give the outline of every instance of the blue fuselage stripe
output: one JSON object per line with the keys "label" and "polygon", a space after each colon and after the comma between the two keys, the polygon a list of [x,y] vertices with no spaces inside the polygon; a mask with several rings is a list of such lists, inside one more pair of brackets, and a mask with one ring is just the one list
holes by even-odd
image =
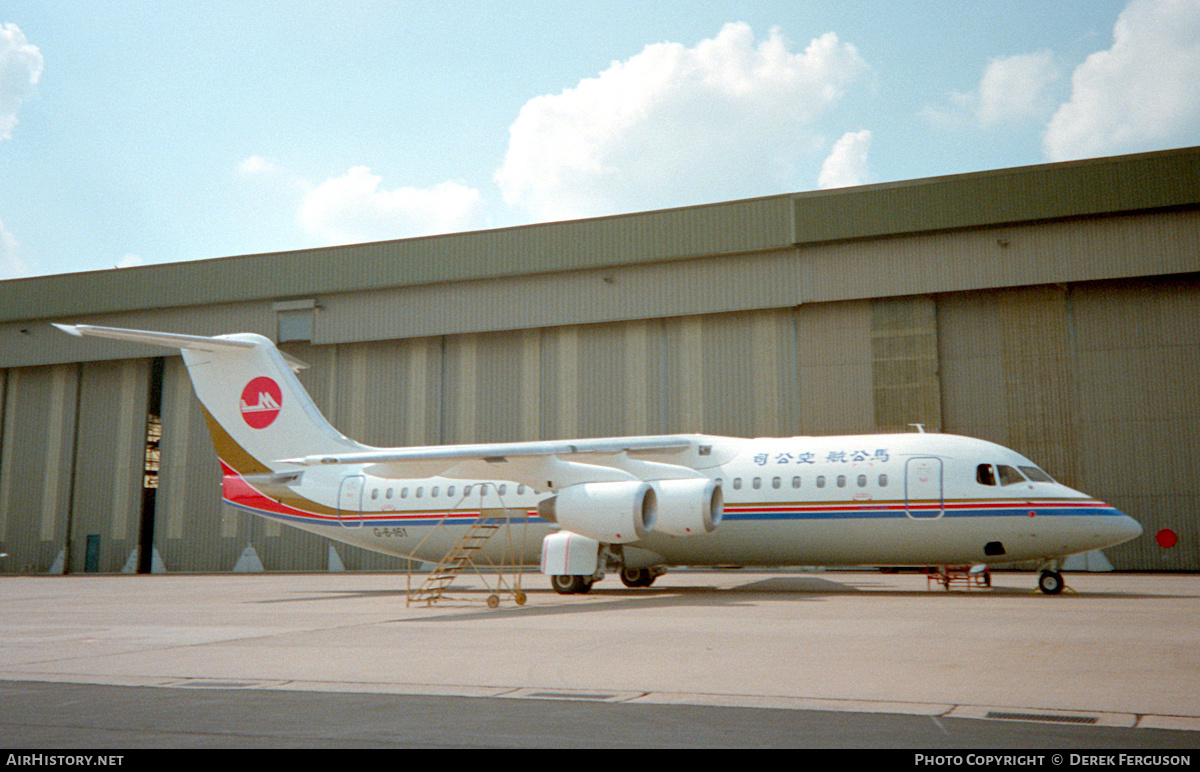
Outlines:
{"label": "blue fuselage stripe", "polygon": [[[846,508],[812,509],[810,505],[793,509],[775,507],[756,509],[743,505],[734,511],[725,510],[723,521],[815,521],[905,519],[1027,517],[1069,517],[1122,516],[1121,512],[1111,507],[1067,506],[1040,507],[1035,505],[1004,507],[947,507],[939,512],[937,506],[914,508],[911,512],[900,506],[886,506]],[[336,517],[283,514],[254,508],[226,500],[226,504],[243,511],[288,523],[312,525],[354,527],[412,527],[433,526],[441,524],[466,526],[478,519],[478,512],[436,513],[429,515],[390,513],[363,513],[361,517],[352,516],[339,521]],[[536,516],[528,516],[530,524],[545,524],[550,522]]]}

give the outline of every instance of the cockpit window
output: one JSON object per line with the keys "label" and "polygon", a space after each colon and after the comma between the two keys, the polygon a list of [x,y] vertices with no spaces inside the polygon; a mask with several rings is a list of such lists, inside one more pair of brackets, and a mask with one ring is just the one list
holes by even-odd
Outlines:
{"label": "cockpit window", "polygon": [[1004,465],[998,465],[997,468],[999,475],[1001,485],[1005,486],[1024,482],[1025,478],[1015,468]]}
{"label": "cockpit window", "polygon": [[1038,467],[1030,466],[1021,466],[1020,469],[1029,480],[1037,482],[1055,482],[1050,476]]}
{"label": "cockpit window", "polygon": [[993,486],[997,484],[995,473],[991,464],[980,464],[977,468],[977,483],[984,485]]}

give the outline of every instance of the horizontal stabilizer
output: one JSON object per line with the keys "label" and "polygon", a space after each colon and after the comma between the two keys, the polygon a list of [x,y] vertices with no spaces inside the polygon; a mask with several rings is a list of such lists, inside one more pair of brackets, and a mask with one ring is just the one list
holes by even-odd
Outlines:
{"label": "horizontal stabilizer", "polygon": [[253,348],[254,344],[249,342],[212,337],[85,325],[70,325],[54,323],[54,327],[77,337],[90,336],[139,342],[173,348],[206,351],[211,351],[222,348],[238,348],[242,349]]}
{"label": "horizontal stabilizer", "polygon": [[[54,327],[64,332],[77,337],[88,336],[145,343],[170,348],[197,351],[212,352],[224,349],[252,349],[257,345],[250,341],[233,339],[222,336],[214,337],[87,325],[72,325],[52,323]],[[307,364],[281,353],[293,371],[307,369]]]}

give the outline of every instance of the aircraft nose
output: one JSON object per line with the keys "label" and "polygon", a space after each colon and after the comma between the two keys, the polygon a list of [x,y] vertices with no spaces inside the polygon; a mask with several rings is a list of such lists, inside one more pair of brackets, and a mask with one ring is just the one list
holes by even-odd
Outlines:
{"label": "aircraft nose", "polygon": [[1110,526],[1113,532],[1113,535],[1120,539],[1119,544],[1137,538],[1143,534],[1144,530],[1142,526],[1138,521],[1126,514],[1118,510],[1118,516],[1114,518]]}

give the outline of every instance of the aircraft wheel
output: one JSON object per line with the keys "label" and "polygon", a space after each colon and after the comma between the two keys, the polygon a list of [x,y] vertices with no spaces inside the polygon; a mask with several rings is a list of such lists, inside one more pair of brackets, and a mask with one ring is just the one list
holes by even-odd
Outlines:
{"label": "aircraft wheel", "polygon": [[487,601],[487,606],[491,609],[495,609],[499,607],[500,603],[500,599],[498,595],[493,594],[488,596]]}
{"label": "aircraft wheel", "polygon": [[581,575],[551,575],[551,582],[553,589],[560,594],[580,594],[587,593],[592,587],[592,578]]}
{"label": "aircraft wheel", "polygon": [[627,587],[634,588],[649,587],[657,577],[652,570],[648,568],[635,569],[627,568],[623,568],[620,573],[621,582]]}
{"label": "aircraft wheel", "polygon": [[1060,573],[1056,571],[1043,571],[1039,576],[1038,585],[1039,589],[1045,594],[1050,595],[1055,595],[1059,594],[1063,591],[1065,584]]}
{"label": "aircraft wheel", "polygon": [[514,593],[514,600],[518,606],[524,606],[527,601],[527,597],[524,592],[520,590],[516,590]]}

